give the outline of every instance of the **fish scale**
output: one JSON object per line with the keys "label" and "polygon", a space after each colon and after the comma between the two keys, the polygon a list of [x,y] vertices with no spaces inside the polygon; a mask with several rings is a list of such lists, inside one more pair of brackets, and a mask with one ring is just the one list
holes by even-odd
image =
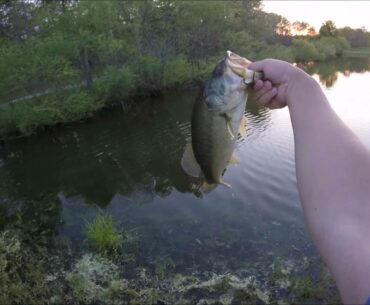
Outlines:
{"label": "fish scale", "polygon": [[209,110],[203,100],[198,100],[193,112],[192,123],[192,142],[196,160],[200,166],[207,182],[211,184],[215,184],[220,183],[221,174],[224,170],[224,166],[216,166],[219,164],[226,164],[230,158],[233,150],[235,140],[232,140],[227,129],[225,117],[219,114],[216,114]]}

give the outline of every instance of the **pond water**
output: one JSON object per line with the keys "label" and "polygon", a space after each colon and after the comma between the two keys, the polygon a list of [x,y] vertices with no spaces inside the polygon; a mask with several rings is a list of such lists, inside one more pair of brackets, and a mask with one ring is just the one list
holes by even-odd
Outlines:
{"label": "pond water", "polygon": [[[138,241],[135,266],[153,270],[160,264],[166,270],[183,273],[206,272],[247,274],[261,279],[277,258],[298,263],[309,260],[314,263],[304,271],[310,273],[320,262],[305,228],[295,177],[293,134],[287,109],[269,111],[248,100],[246,112],[247,120],[247,137],[238,141],[236,151],[240,164],[228,166],[223,179],[232,185],[232,189],[220,186],[206,195],[198,191],[200,180],[188,176],[181,167],[180,162],[186,144],[190,139],[190,112],[200,88],[184,92],[168,92],[162,97],[143,99],[127,113],[119,109],[102,113],[89,121],[68,126],[59,131],[48,132],[0,145],[0,227],[14,220],[14,213],[22,213],[24,222],[41,224],[55,243],[61,240],[66,241],[80,253],[91,251],[85,235],[85,224],[102,211],[112,215],[119,229],[136,233]],[[370,97],[368,85],[370,81],[369,60],[348,60],[304,67],[320,82],[334,110],[370,148]]]}

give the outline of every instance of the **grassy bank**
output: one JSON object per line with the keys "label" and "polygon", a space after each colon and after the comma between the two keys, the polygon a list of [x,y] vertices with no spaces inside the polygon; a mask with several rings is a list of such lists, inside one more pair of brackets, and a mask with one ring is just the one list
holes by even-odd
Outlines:
{"label": "grassy bank", "polygon": [[344,54],[345,57],[356,58],[370,58],[370,47],[363,47],[361,48],[356,48],[350,49],[345,51]]}
{"label": "grassy bank", "polygon": [[[164,90],[173,89],[185,90],[190,86],[202,83],[210,72],[213,66],[205,63],[200,63],[195,69],[189,70],[190,67],[176,66],[169,62],[171,71],[165,71],[166,74],[174,74],[172,80],[170,76],[165,78],[163,84],[158,84],[158,81],[152,81],[146,84],[136,80],[136,76],[131,75],[125,70],[108,69],[104,74],[95,80],[91,88],[82,87],[66,90],[62,90],[36,97],[14,103],[0,104],[0,139],[5,139],[28,136],[36,132],[61,126],[83,120],[92,118],[96,113],[104,108],[108,108],[118,106],[125,111],[129,109],[130,104],[139,102],[143,96],[160,95]],[[175,70],[180,68],[183,70]]]}
{"label": "grassy bank", "polygon": [[[62,83],[65,87],[61,88],[59,82],[55,90],[47,94],[37,96],[14,103],[0,103],[0,139],[27,136],[46,128],[50,128],[92,117],[98,111],[105,107],[120,104],[125,108],[128,103],[140,96],[160,93],[169,88],[183,90],[188,86],[195,83],[203,83],[219,59],[224,56],[224,50],[216,55],[208,57],[195,63],[183,56],[174,54],[172,58],[162,62],[152,56],[137,56],[129,63],[122,67],[107,66],[94,77],[89,85],[72,89],[64,89],[72,87],[66,80]],[[322,38],[311,42],[303,39],[294,39],[291,46],[286,46],[275,44],[258,43],[241,54],[248,54],[249,59],[256,60],[267,58],[276,58],[291,62],[320,61],[329,60],[343,55],[343,50],[349,48],[342,38],[326,39]],[[243,51],[243,45],[235,45],[235,49]],[[32,95],[34,92],[25,90],[24,92]],[[24,74],[22,78],[29,79]],[[10,61],[12,55],[8,54]]]}

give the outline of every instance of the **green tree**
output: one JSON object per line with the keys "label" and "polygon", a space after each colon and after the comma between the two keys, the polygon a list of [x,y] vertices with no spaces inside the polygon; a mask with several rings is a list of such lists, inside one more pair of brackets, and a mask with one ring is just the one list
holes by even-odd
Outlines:
{"label": "green tree", "polygon": [[31,25],[32,15],[33,17],[33,11],[35,7],[35,3],[31,1],[23,1],[1,0],[0,3],[0,36],[12,40],[18,41],[25,40],[33,34],[35,30]]}
{"label": "green tree", "polygon": [[291,32],[292,26],[288,19],[284,18],[286,17],[281,17],[281,19],[279,23],[278,23],[276,28],[276,32],[278,35],[287,36],[291,36],[292,34]]}
{"label": "green tree", "polygon": [[368,40],[368,33],[365,28],[355,29],[353,29],[349,27],[343,27],[345,28],[338,29],[338,33],[346,39],[352,47],[363,47],[370,46],[370,44]]}
{"label": "green tree", "polygon": [[322,36],[329,36],[333,37],[337,35],[337,29],[333,21],[329,20],[325,22],[324,22],[320,28],[319,33]]}
{"label": "green tree", "polygon": [[311,27],[308,28],[307,33],[308,36],[316,36],[317,34],[315,28],[311,26]]}
{"label": "green tree", "polygon": [[293,48],[294,46],[293,52],[294,56],[297,61],[302,62],[318,60],[322,59],[321,55],[319,53],[315,47],[312,43],[306,40],[302,39],[295,39],[293,42]]}
{"label": "green tree", "polygon": [[294,21],[296,22],[293,22],[292,27],[295,32],[295,35],[306,35],[310,26],[307,22],[298,21]]}

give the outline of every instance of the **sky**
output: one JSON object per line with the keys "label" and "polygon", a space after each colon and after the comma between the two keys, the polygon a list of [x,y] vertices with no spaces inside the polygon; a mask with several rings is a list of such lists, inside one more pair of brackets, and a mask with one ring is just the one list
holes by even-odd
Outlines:
{"label": "sky", "polygon": [[291,22],[298,21],[304,21],[314,26],[317,32],[324,21],[330,20],[334,21],[335,25],[339,27],[349,26],[353,28],[359,28],[363,26],[370,32],[370,1],[353,1],[349,0],[345,1],[305,1],[299,0],[293,1],[263,0],[264,11],[271,12],[284,16]]}

